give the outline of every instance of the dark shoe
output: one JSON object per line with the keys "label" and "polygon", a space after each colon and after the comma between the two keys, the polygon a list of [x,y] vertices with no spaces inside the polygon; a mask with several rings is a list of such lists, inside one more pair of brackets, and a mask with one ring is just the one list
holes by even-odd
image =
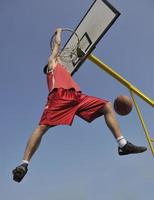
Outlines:
{"label": "dark shoe", "polygon": [[26,174],[28,170],[28,165],[26,164],[21,164],[21,165],[17,167],[12,171],[13,175],[13,180],[17,182],[20,182]]}
{"label": "dark shoe", "polygon": [[133,143],[127,142],[127,144],[123,147],[122,148],[118,147],[118,151],[119,155],[121,155],[134,154],[141,153],[147,150],[147,148],[143,146],[138,146],[131,144]]}

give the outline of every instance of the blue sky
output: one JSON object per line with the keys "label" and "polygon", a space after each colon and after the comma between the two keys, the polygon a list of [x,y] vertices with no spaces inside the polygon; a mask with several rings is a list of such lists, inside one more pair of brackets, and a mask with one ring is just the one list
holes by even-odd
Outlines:
{"label": "blue sky", "polygon": [[[149,148],[146,153],[139,155],[133,155],[122,157],[118,156],[117,151],[117,144],[107,128],[103,118],[99,118],[90,124],[76,117],[72,127],[60,126],[52,129],[47,133],[43,139],[39,149],[31,161],[28,174],[20,184],[13,182],[11,172],[13,168],[20,163],[28,138],[37,125],[43,110],[47,95],[46,79],[42,72],[42,67],[47,61],[49,54],[49,43],[52,32],[59,26],[64,27],[75,28],[93,1],[91,0],[79,0],[75,1],[67,0],[63,1],[59,0],[55,1],[43,0],[16,0],[12,1],[6,0],[0,0],[0,23],[1,27],[0,48],[0,80],[1,102],[0,106],[1,114],[1,123],[0,132],[1,136],[0,145],[0,187],[1,199],[10,200],[10,199],[35,200],[49,199],[60,200],[103,200],[138,200],[152,199],[154,188],[153,158]],[[109,0],[116,7],[121,14],[119,18],[98,44],[93,54],[111,67],[153,100],[154,82],[153,76],[154,72],[153,63],[154,42],[153,38],[154,32],[154,2],[151,0]],[[74,77],[84,92],[102,98],[106,98],[113,102],[115,97],[120,94],[130,95],[128,90],[117,81],[87,60]],[[133,143],[148,146],[146,139],[135,109],[126,117],[117,116],[124,136]],[[153,108],[139,98],[136,97],[151,136],[154,137],[153,132],[153,121],[154,113]]]}

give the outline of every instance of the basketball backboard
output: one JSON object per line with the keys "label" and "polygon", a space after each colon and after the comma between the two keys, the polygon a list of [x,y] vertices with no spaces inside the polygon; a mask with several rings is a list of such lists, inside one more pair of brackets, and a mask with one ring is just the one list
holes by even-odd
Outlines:
{"label": "basketball backboard", "polygon": [[[64,63],[68,68],[69,72],[73,75],[79,68],[89,54],[91,53],[105,33],[108,31],[112,24],[113,24],[120,14],[108,1],[104,0],[95,0],[85,15],[82,19],[77,27],[74,31],[78,35],[80,42],[80,47],[84,54],[85,54],[84,59],[81,59],[77,58],[74,62]],[[75,33],[74,35],[73,33],[64,46],[64,49],[69,47],[74,46],[75,40],[76,42]],[[63,51],[60,53],[63,54]]]}

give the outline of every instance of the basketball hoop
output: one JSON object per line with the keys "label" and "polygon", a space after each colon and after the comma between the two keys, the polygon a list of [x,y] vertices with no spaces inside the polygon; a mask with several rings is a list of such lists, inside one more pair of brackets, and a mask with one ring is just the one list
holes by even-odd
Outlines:
{"label": "basketball hoop", "polygon": [[[80,50],[80,40],[77,34],[74,30],[68,28],[64,28],[63,27],[62,32],[70,32],[73,36],[74,34],[75,39],[74,37],[74,44],[66,48],[65,46],[61,47],[60,52],[60,56],[61,60],[67,63],[68,62],[73,62],[79,57],[83,57],[83,55],[81,55]],[[54,33],[54,36],[53,34],[50,41],[50,45],[51,51],[53,50],[53,46],[54,40],[56,33]]]}

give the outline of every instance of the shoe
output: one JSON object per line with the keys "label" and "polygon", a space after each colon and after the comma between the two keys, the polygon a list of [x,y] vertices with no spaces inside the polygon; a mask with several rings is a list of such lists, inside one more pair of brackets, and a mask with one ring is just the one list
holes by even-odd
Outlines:
{"label": "shoe", "polygon": [[133,143],[127,142],[127,144],[122,147],[123,148],[118,147],[118,151],[119,155],[123,155],[134,154],[141,153],[147,150],[147,148],[143,146],[138,146],[131,144]]}
{"label": "shoe", "polygon": [[21,164],[21,165],[15,168],[12,172],[13,176],[13,180],[17,182],[19,182],[23,179],[26,174],[28,170],[28,165],[26,164]]}

